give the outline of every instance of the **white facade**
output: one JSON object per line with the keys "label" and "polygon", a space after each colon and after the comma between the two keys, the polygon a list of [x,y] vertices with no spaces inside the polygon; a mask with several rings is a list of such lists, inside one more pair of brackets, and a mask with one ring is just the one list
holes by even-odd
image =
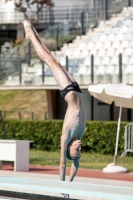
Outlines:
{"label": "white facade", "polygon": [[[81,0],[83,1],[79,0],[52,0],[52,3],[53,1],[55,7],[64,7],[62,6],[66,7],[67,5],[67,7],[76,6],[74,5],[79,6],[83,6],[88,4],[89,1],[89,3],[93,0]],[[1,0],[0,3],[0,12],[6,12],[4,11],[14,10],[14,2],[13,0],[7,3],[5,3],[5,0]]]}
{"label": "white facade", "polygon": [[60,6],[64,7],[62,6],[66,7],[67,5],[67,7],[76,6],[74,5],[79,6],[83,6],[88,4],[89,1],[89,3],[94,0],[81,0],[83,1],[79,0],[52,0],[53,4],[54,2],[55,7],[60,7]]}
{"label": "white facade", "polygon": [[[6,23],[18,23],[22,21],[23,21],[24,18],[23,13],[22,13],[15,11],[14,1],[13,0],[8,2],[9,3],[5,3],[5,0],[1,0],[0,3],[0,22],[1,24]],[[74,6],[79,7],[83,7],[87,5],[89,1],[90,4],[90,1],[86,0],[81,0],[83,1],[79,0],[52,0],[54,4],[54,9],[61,9],[74,8]],[[32,10],[36,10],[33,8],[36,8],[36,5],[33,5]],[[33,16],[35,16],[35,14],[33,11]],[[32,17],[31,15],[30,17]]]}
{"label": "white facade", "polygon": [[5,3],[5,0],[1,0],[0,3],[0,23],[5,23],[3,22],[8,23],[10,23],[11,18],[14,18],[14,16],[11,16],[13,11],[15,10],[14,3],[13,1],[9,1],[8,3]]}

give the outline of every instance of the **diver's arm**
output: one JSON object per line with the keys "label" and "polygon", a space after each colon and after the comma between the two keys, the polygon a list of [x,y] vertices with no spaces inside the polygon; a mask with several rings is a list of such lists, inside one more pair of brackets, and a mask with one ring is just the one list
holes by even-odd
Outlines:
{"label": "diver's arm", "polygon": [[61,181],[65,181],[66,167],[66,156],[67,146],[66,141],[62,136],[61,139],[61,148],[60,163],[60,179]]}
{"label": "diver's arm", "polygon": [[72,164],[71,167],[70,172],[69,181],[73,181],[74,178],[78,170],[79,166],[79,159],[75,159]]}

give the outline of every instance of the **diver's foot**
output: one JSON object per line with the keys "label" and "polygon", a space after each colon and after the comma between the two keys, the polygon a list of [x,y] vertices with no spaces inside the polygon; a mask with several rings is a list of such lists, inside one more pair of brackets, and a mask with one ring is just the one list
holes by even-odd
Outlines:
{"label": "diver's foot", "polygon": [[28,35],[30,31],[29,32],[29,27],[32,27],[32,25],[29,21],[25,20],[24,19],[23,23],[25,31],[25,37],[26,39],[30,39]]}

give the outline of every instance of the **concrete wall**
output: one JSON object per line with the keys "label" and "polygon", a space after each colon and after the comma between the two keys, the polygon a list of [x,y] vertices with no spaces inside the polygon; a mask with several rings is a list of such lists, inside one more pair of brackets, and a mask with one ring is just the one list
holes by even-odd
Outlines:
{"label": "concrete wall", "polygon": [[66,7],[77,6],[84,6],[88,4],[89,1],[89,3],[94,0],[52,0],[53,4],[54,2],[55,7],[64,6],[64,7],[68,6]]}
{"label": "concrete wall", "polygon": [[[48,103],[49,119],[64,119],[64,118],[66,111],[67,107],[67,103],[62,99],[58,90],[47,90],[47,99]],[[110,109],[109,105],[98,105],[98,101],[95,99],[94,98],[93,112],[94,120],[109,120],[110,116]],[[83,102],[87,120],[91,120],[92,105],[91,103],[92,99],[87,89],[85,90],[86,89],[82,90],[83,96]]]}
{"label": "concrete wall", "polygon": [[106,104],[105,104],[102,102],[101,102],[98,100],[94,98],[94,101],[93,110],[94,108],[93,112],[94,120],[98,120],[109,121],[110,119],[110,106]]}
{"label": "concrete wall", "polygon": [[91,109],[92,111],[91,104],[91,97],[87,89],[85,90],[86,89],[82,90],[83,96],[83,102],[85,111],[86,117],[87,120],[91,120]]}
{"label": "concrete wall", "polygon": [[[98,100],[94,98],[93,99],[93,105],[92,102],[92,98],[89,93],[87,89],[83,89],[82,91],[83,95],[83,102],[86,115],[86,120],[92,120],[92,116],[93,116],[93,120],[104,121],[108,121],[112,120],[117,121],[119,116],[119,107],[117,107],[114,105],[111,106],[103,103]],[[49,119],[64,119],[67,107],[67,103],[64,101],[60,95],[59,90],[47,90],[48,109],[49,111]],[[124,121],[128,121],[128,109],[124,108],[122,110],[122,115],[121,120]],[[131,110],[131,120],[133,120],[133,110]],[[112,119],[109,118],[112,116]]]}

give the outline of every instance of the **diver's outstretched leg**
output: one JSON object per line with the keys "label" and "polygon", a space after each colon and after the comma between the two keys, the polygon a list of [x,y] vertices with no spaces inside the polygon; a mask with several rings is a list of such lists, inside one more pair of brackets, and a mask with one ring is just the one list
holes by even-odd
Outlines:
{"label": "diver's outstretched leg", "polygon": [[55,79],[59,85],[61,90],[62,89],[63,89],[71,83],[71,82],[75,82],[75,80],[72,75],[68,73],[54,57],[49,50],[43,43],[37,32],[33,26],[26,20],[24,20],[23,25],[24,23],[24,27],[26,34],[26,38],[31,40],[34,46],[38,56],[48,65],[52,72]]}

